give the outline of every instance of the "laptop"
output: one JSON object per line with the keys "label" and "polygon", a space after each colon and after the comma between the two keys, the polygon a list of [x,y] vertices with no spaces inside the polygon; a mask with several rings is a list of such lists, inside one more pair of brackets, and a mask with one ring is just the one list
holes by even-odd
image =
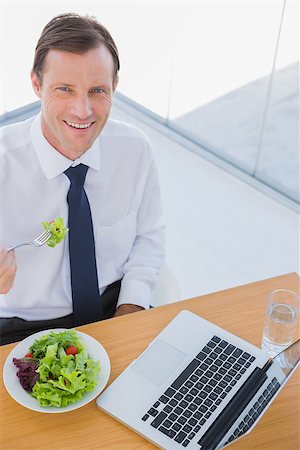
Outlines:
{"label": "laptop", "polygon": [[184,309],[167,325],[140,356],[129,365],[97,399],[97,406],[162,449],[179,450],[186,448],[190,450],[208,450],[219,449],[229,444],[252,430],[300,363],[300,340],[272,359],[260,349],[191,312]]}

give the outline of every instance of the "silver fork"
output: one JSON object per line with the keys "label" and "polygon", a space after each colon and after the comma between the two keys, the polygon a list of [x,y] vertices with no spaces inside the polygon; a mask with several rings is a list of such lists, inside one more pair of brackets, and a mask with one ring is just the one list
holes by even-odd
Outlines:
{"label": "silver fork", "polygon": [[34,240],[29,242],[25,242],[14,246],[9,248],[8,247],[8,251],[11,251],[19,247],[27,245],[38,247],[39,247],[45,244],[50,238],[52,234],[48,231],[46,229],[43,233]]}

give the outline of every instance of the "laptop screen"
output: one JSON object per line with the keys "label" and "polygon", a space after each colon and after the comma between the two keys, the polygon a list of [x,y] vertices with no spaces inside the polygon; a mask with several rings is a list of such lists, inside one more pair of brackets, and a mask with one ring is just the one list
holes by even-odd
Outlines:
{"label": "laptop screen", "polygon": [[296,368],[300,361],[300,339],[294,343],[286,349],[284,350],[273,358],[273,361],[278,364],[284,373],[287,378],[295,368]]}

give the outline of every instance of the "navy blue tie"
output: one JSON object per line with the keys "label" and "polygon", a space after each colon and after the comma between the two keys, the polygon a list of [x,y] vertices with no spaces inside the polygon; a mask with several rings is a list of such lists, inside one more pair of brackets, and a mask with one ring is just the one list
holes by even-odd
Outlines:
{"label": "navy blue tie", "polygon": [[69,243],[72,293],[74,325],[77,326],[103,319],[103,314],[98,284],[93,226],[89,202],[85,191],[83,187],[88,167],[82,164],[71,167],[64,172],[71,182],[67,198],[69,209],[68,228],[69,226]]}

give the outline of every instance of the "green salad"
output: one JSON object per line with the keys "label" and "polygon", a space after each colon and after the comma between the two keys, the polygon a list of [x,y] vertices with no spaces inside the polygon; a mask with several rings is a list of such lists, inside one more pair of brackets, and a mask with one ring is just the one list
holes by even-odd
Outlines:
{"label": "green salad", "polygon": [[43,336],[37,340],[30,346],[29,351],[24,357],[19,359],[14,358],[13,362],[19,369],[17,375],[23,388],[36,398],[41,406],[65,407],[80,400],[85,393],[93,390],[96,386],[100,369],[100,362],[89,358],[86,348],[74,330],[67,330],[59,333],[51,332]]}
{"label": "green salad", "polygon": [[64,239],[68,231],[68,229],[64,224],[64,222],[62,218],[59,217],[50,222],[42,222],[44,229],[50,232],[51,232],[51,238],[47,241],[47,245],[52,248],[54,247]]}

